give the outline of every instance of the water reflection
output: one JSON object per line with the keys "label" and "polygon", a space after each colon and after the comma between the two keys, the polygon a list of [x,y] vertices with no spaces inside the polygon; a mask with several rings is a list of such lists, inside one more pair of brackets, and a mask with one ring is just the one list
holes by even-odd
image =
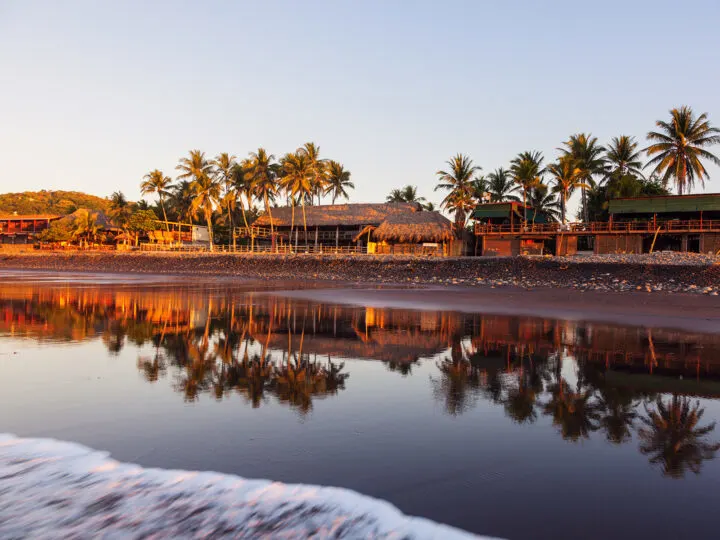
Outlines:
{"label": "water reflection", "polygon": [[237,394],[255,409],[272,399],[304,414],[312,410],[314,400],[339,395],[352,380],[342,358],[376,360],[403,377],[413,376],[413,367],[427,362],[435,366],[428,382],[433,397],[446,413],[457,418],[482,402],[500,408],[511,422],[522,425],[542,422],[567,441],[578,442],[598,435],[614,445],[634,444],[663,475],[674,478],[701,471],[703,462],[714,458],[720,446],[713,438],[715,422],[703,422],[704,407],[694,397],[720,397],[720,336],[535,318],[337,306],[237,291],[196,287],[107,289],[91,287],[57,287],[25,285],[0,286],[0,334],[57,344],[101,339],[110,355],[117,355],[127,346],[138,348],[137,370],[151,384],[166,380],[189,403],[207,396],[219,400]]}

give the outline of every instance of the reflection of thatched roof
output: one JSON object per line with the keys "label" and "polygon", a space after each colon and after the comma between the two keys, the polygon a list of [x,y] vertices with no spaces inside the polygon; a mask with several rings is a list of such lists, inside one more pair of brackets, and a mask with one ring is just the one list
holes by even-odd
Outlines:
{"label": "reflection of thatched roof", "polygon": [[[415,203],[382,203],[380,204],[353,204],[306,206],[305,210],[308,227],[339,226],[353,226],[378,225],[391,216],[412,214],[417,213],[420,207]],[[271,208],[274,227],[290,227],[292,219],[292,207]],[[264,214],[257,219],[254,225],[265,227],[270,226],[270,215]],[[302,208],[298,205],[295,209],[295,226],[303,227]]]}
{"label": "reflection of thatched roof", "polygon": [[408,242],[440,242],[451,241],[454,237],[451,221],[440,214],[432,211],[423,211],[419,212],[390,215],[372,234],[376,240],[385,241]]}

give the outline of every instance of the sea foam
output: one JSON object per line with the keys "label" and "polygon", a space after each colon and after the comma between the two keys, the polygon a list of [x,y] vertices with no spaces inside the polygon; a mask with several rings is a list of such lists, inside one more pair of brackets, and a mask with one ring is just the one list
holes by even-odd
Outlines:
{"label": "sea foam", "polygon": [[477,538],[468,533],[424,519],[406,516],[391,504],[344,489],[297,484],[293,485],[216,473],[144,468],[111,459],[108,453],[93,450],[78,444],[46,439],[29,439],[0,433],[0,538],[97,538],[151,537],[156,538],[199,537],[274,538],[369,538],[456,539]]}

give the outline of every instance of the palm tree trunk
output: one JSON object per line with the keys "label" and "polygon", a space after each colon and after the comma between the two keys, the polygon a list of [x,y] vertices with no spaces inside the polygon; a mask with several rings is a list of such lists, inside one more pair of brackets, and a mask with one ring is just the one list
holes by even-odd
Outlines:
{"label": "palm tree trunk", "polygon": [[561,218],[563,225],[566,223],[566,199],[567,195],[565,190],[562,191],[561,202]]}
{"label": "palm tree trunk", "polygon": [[294,198],[291,197],[291,226],[289,240],[290,238],[290,245],[292,245],[292,235],[294,230],[295,214],[295,203]]}
{"label": "palm tree trunk", "polygon": [[527,209],[526,205],[527,195],[527,190],[526,186],[523,185],[523,217],[525,224],[527,221]]}
{"label": "palm tree trunk", "polygon": [[301,201],[302,207],[303,220],[304,228],[305,240],[306,248],[306,252],[309,246],[308,244],[307,229],[306,215],[305,208],[305,201],[304,196]]}
{"label": "palm tree trunk", "polygon": [[587,201],[586,188],[582,186],[582,208],[583,220],[586,224],[588,221],[588,216]]}
{"label": "palm tree trunk", "polygon": [[208,228],[208,233],[210,245],[210,251],[212,252],[214,249],[213,242],[214,244],[212,225],[212,216],[210,212],[209,213],[207,209],[205,211],[205,215]]}
{"label": "palm tree trunk", "polygon": [[161,208],[163,213],[163,217],[164,219],[167,232],[169,232],[169,224],[167,218],[164,202],[162,194],[161,193],[159,197]]}
{"label": "palm tree trunk", "polygon": [[234,224],[232,219],[231,206],[229,201],[228,203],[228,218],[230,230],[230,233],[232,238],[233,250],[235,250],[236,246],[236,241],[234,229]]}
{"label": "palm tree trunk", "polygon": [[264,196],[264,201],[266,209],[267,212],[270,218],[271,238],[271,244],[276,244],[275,240],[274,229],[274,224],[271,210],[270,209],[269,201],[267,193],[265,193]]}

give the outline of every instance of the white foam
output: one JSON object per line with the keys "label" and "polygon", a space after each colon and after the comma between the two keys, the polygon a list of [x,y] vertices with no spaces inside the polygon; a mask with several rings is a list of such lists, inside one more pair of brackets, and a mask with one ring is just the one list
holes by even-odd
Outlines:
{"label": "white foam", "polygon": [[475,537],[465,532],[424,519],[405,516],[391,504],[344,489],[246,479],[237,476],[208,472],[151,469],[112,460],[107,453],[93,450],[77,444],[46,439],[26,439],[0,433],[0,538],[35,538],[88,537],[121,538],[148,536],[159,538],[226,536],[245,538],[269,537],[364,538],[462,539]]}

